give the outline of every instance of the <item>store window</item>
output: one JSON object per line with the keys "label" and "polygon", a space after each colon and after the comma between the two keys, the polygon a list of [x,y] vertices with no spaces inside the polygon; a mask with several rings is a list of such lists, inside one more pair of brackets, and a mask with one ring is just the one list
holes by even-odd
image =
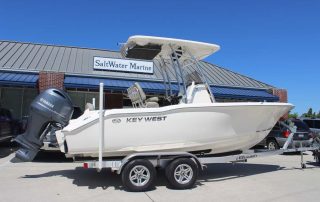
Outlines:
{"label": "store window", "polygon": [[0,107],[3,108],[8,109],[14,119],[19,119],[23,117],[23,116],[27,116],[29,112],[29,108],[31,103],[35,98],[38,94],[38,93],[37,89],[29,88],[22,88],[2,87],[4,88],[0,88]]}
{"label": "store window", "polygon": [[99,104],[99,93],[97,92],[93,92],[75,91],[68,91],[68,94],[71,99],[74,106],[80,107],[83,112],[84,112],[86,103],[93,103],[93,98],[95,98],[95,103],[96,109],[98,108]]}
{"label": "store window", "polygon": [[94,100],[96,108],[97,110],[99,106],[99,93],[95,92],[89,92],[91,93],[86,93],[85,96],[85,104],[88,103],[93,103]]}
{"label": "store window", "polygon": [[25,116],[27,116],[29,114],[29,110],[31,102],[35,99],[38,94],[38,90],[36,89],[25,88],[23,91],[23,95],[22,110],[22,117]]}
{"label": "store window", "polygon": [[106,93],[105,96],[105,108],[108,109],[118,109],[123,108],[123,94],[119,93]]}

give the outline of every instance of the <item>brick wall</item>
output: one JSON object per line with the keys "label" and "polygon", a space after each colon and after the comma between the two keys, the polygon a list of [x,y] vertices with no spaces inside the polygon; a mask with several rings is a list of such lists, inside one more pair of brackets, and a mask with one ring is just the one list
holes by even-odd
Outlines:
{"label": "brick wall", "polygon": [[282,102],[287,103],[288,101],[287,90],[285,89],[272,89],[272,94],[279,97],[279,102]]}
{"label": "brick wall", "polygon": [[55,87],[53,88],[63,89],[64,77],[64,73],[56,72],[39,72],[39,92],[41,92],[49,88]]}
{"label": "brick wall", "polygon": [[[285,89],[272,89],[272,94],[279,97],[279,102],[287,103],[288,101],[288,97],[287,90]],[[288,114],[286,114],[281,118],[285,119],[288,119]]]}

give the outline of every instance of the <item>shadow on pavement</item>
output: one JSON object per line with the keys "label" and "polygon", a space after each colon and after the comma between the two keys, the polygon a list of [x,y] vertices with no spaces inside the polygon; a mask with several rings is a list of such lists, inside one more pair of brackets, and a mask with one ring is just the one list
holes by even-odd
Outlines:
{"label": "shadow on pavement", "polygon": [[[80,186],[84,186],[89,188],[87,189],[93,189],[100,188],[105,189],[112,188],[118,190],[123,190],[121,179],[121,176],[117,174],[105,169],[100,172],[97,172],[96,169],[86,169],[79,167],[75,168],[75,169],[52,171],[45,173],[34,175],[26,175],[21,178],[42,178],[60,176],[65,177],[72,180],[73,184]],[[198,180],[195,187],[203,185],[203,182],[211,182],[227,180],[231,180],[237,178],[271,172],[277,171],[283,168],[277,165],[253,164],[248,164],[240,163],[234,165],[230,163],[223,163],[221,164],[214,164],[209,166],[199,175]],[[161,186],[165,186],[169,188],[167,182],[165,178],[164,170],[158,170],[157,180],[155,184],[155,188]]]}
{"label": "shadow on pavement", "polygon": [[[64,154],[58,151],[51,152],[47,151],[39,151],[39,152],[33,161],[34,162],[39,162],[56,163],[73,162],[73,160],[71,159],[66,158]],[[8,156],[18,150],[20,148],[14,143],[1,143],[0,146],[0,158],[4,158]]]}
{"label": "shadow on pavement", "polygon": [[311,161],[307,161],[306,164],[309,165],[317,167],[320,167],[320,163],[319,162]]}
{"label": "shadow on pavement", "polygon": [[249,176],[254,175],[282,170],[284,167],[280,167],[279,165],[261,164],[238,163],[234,164],[230,163],[222,163],[218,164],[214,164],[208,165],[207,169],[205,169],[199,177],[198,181],[201,185],[201,182],[211,182],[229,180],[237,178]]}
{"label": "shadow on pavement", "polygon": [[59,151],[39,151],[39,152],[33,161],[34,162],[39,162],[54,163],[58,163],[73,162],[73,159],[65,157],[64,153],[63,153]]}
{"label": "shadow on pavement", "polygon": [[35,175],[26,175],[22,177],[25,178],[42,178],[60,176],[73,180],[73,184],[77,185],[78,186],[84,186],[89,188],[87,189],[94,189],[99,188],[106,189],[110,187],[114,187],[114,189],[121,189],[121,181],[118,175],[110,171],[105,169],[98,173],[96,169],[86,169],[79,167],[74,168],[76,169],[65,170],[51,171],[46,173]]}
{"label": "shadow on pavement", "polygon": [[12,153],[16,151],[18,148],[16,144],[15,143],[7,142],[1,142],[0,145],[0,158],[4,158],[8,156]]}

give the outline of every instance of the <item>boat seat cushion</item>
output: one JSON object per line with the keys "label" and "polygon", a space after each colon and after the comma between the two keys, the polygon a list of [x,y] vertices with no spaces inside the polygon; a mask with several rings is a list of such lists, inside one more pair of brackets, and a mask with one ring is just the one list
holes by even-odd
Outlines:
{"label": "boat seat cushion", "polygon": [[134,83],[133,87],[137,89],[140,96],[143,101],[147,100],[146,99],[146,96],[143,90],[139,84],[140,83],[135,82],[137,83]]}
{"label": "boat seat cushion", "polygon": [[136,82],[134,85],[127,89],[128,95],[134,107],[138,106],[139,107],[159,107],[159,104],[157,103],[159,100],[159,98],[157,97],[146,98],[146,95],[140,85]]}
{"label": "boat seat cushion", "polygon": [[146,107],[149,108],[158,108],[159,106],[160,105],[156,102],[146,102]]}
{"label": "boat seat cushion", "polygon": [[157,97],[151,97],[147,99],[146,102],[159,102],[159,98]]}

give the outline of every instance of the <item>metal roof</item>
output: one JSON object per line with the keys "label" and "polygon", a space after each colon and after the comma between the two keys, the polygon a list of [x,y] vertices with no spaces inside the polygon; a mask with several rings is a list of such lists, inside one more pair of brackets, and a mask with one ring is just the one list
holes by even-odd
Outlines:
{"label": "metal roof", "polygon": [[[155,61],[154,74],[151,75],[147,74],[127,73],[121,72],[101,71],[93,70],[93,57],[95,56],[117,58],[122,58],[120,52],[116,51],[104,50],[88,48],[73,47],[53,45],[39,44],[22,42],[6,41],[0,41],[0,70],[25,71],[35,72],[44,71],[48,71],[63,72],[67,75],[78,75],[96,77],[104,77],[118,79],[124,79],[144,81],[162,81],[163,79],[159,66],[159,62]],[[248,77],[209,63],[201,60],[201,64],[208,78],[210,85],[246,88],[266,89],[273,88],[272,86]],[[173,68],[169,68],[169,75],[171,80],[175,80]],[[191,71],[195,67],[191,67]]]}

